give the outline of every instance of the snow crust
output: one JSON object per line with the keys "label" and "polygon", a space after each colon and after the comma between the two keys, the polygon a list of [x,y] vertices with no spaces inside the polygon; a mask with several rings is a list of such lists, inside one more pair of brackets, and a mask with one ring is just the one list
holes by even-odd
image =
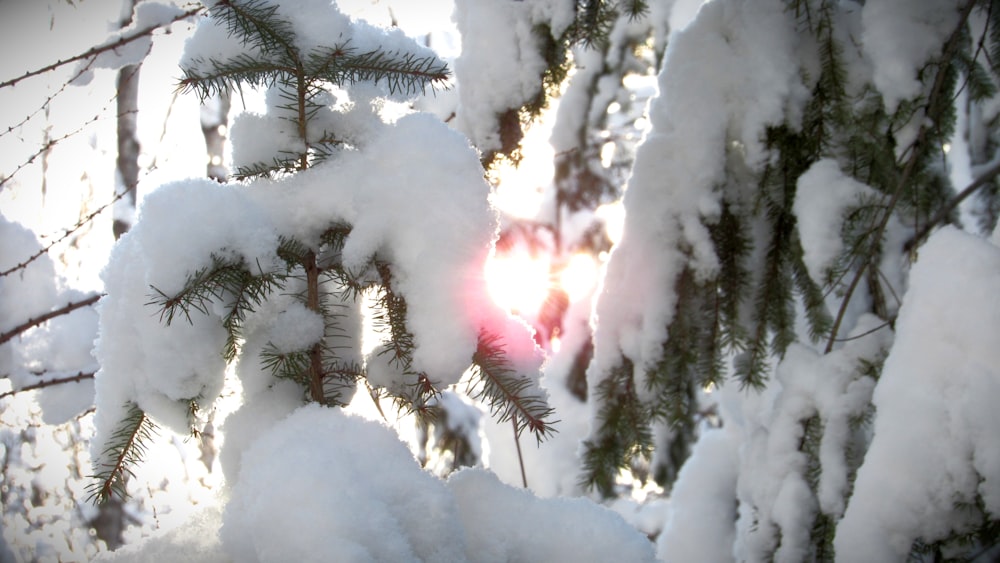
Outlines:
{"label": "snow crust", "polygon": [[984,508],[995,518],[1000,512],[1000,443],[995,439],[1000,422],[995,406],[1000,399],[1000,372],[995,337],[1000,327],[1000,306],[996,290],[1000,281],[1000,250],[989,242],[946,226],[927,240],[911,273],[911,285],[898,315],[896,340],[871,399],[876,409],[872,441],[856,479],[853,495],[834,539],[838,557],[846,561],[905,561],[916,538],[931,542],[976,523],[975,512],[960,507],[981,498]]}

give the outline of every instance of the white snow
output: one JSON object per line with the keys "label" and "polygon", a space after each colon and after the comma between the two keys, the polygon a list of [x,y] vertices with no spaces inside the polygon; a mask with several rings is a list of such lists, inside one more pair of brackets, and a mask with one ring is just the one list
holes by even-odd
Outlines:
{"label": "white snow", "polygon": [[953,32],[959,20],[959,8],[963,3],[955,0],[875,0],[865,2],[862,12],[862,45],[874,68],[873,82],[882,94],[888,111],[893,112],[902,101],[914,98],[921,93],[921,84],[915,71],[940,54],[942,45]]}
{"label": "white snow", "polygon": [[1000,419],[994,406],[1000,399],[1000,371],[995,336],[1000,328],[1000,305],[996,290],[1000,281],[1000,248],[951,227],[943,227],[920,249],[920,256],[911,273],[911,285],[898,316],[896,339],[872,398],[876,409],[872,441],[855,483],[854,492],[838,529],[835,544],[839,560],[850,561],[906,561],[914,539],[932,542],[974,523],[973,513],[960,507],[981,497],[984,508],[994,516],[1000,512],[1000,443],[996,439]]}
{"label": "white snow", "polygon": [[803,88],[797,71],[795,23],[782,2],[760,2],[715,2],[704,5],[691,25],[673,35],[659,79],[659,94],[650,107],[651,130],[640,146],[624,198],[626,218],[622,239],[612,252],[596,309],[596,355],[587,380],[593,391],[622,355],[633,360],[639,373],[658,358],[675,306],[672,288],[686,261],[700,277],[712,277],[718,265],[708,231],[698,218],[711,221],[720,211],[718,186],[724,178],[727,142],[740,146],[749,166],[763,165],[762,131],[767,124],[780,123],[799,99]]}
{"label": "white snow", "polygon": [[148,541],[100,559],[110,561],[154,561],[168,553],[175,559],[253,562],[304,561],[472,561],[484,563],[524,560],[599,562],[615,560],[635,562],[654,561],[653,546],[644,536],[615,513],[586,499],[541,499],[527,491],[502,484],[493,474],[480,469],[465,469],[442,481],[421,469],[408,448],[393,431],[379,423],[344,414],[341,410],[308,404],[265,430],[243,455],[243,464],[221,516],[221,531],[217,513],[208,510],[169,535]]}
{"label": "white snow", "polygon": [[843,241],[840,230],[843,220],[843,215],[851,206],[861,204],[863,196],[873,198],[878,194],[872,188],[844,174],[835,160],[821,159],[815,163],[799,178],[793,209],[797,219],[798,230],[804,254],[803,260],[813,280],[826,280],[830,269],[843,250]]}
{"label": "white snow", "polygon": [[508,109],[516,109],[537,95],[541,87],[540,78],[546,67],[534,26],[547,23],[553,27],[566,25],[567,10],[572,18],[573,3],[565,0],[529,0],[521,2],[497,2],[493,0],[456,0],[454,18],[462,39],[462,53],[454,62],[454,71],[459,83],[460,102],[456,117],[456,127],[467,135],[479,150],[487,152],[501,148],[497,117]]}
{"label": "white snow", "polygon": [[689,459],[683,466],[671,491],[667,512],[667,520],[657,541],[657,557],[663,561],[711,561],[721,563],[734,560],[732,548],[736,530],[737,506],[736,490],[739,465],[738,459],[739,443],[735,433],[727,428],[708,430],[697,441]]}

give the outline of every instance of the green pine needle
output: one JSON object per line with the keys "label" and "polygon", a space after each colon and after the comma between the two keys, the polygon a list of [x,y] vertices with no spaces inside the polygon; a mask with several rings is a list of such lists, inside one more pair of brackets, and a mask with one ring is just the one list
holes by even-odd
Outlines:
{"label": "green pine needle", "polygon": [[158,428],[135,403],[128,402],[126,406],[126,415],[120,422],[118,427],[111,436],[102,455],[102,459],[95,467],[96,473],[92,477],[95,481],[87,487],[89,493],[88,502],[103,504],[115,496],[123,500],[127,498],[127,480],[134,475],[133,468],[144,460],[147,448],[146,444],[152,439]]}

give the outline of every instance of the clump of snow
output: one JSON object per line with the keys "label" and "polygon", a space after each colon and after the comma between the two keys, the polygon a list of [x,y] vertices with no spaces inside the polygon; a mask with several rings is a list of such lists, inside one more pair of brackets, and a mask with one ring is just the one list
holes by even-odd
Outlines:
{"label": "clump of snow", "polygon": [[736,492],[739,464],[738,454],[739,448],[738,435],[727,427],[706,431],[695,444],[691,456],[682,467],[672,488],[667,511],[667,520],[657,541],[657,557],[664,561],[711,561],[720,563],[734,560],[732,548],[736,530]]}
{"label": "clump of snow", "polygon": [[[790,347],[776,370],[776,376],[762,393],[746,393],[726,388],[727,422],[738,427],[742,435],[738,484],[739,516],[734,553],[738,560],[761,560],[773,555],[775,561],[801,561],[810,553],[810,535],[814,519],[819,511],[836,520],[844,512],[843,500],[848,491],[850,466],[847,452],[860,438],[857,424],[868,407],[874,383],[871,377],[858,375],[860,362],[877,360],[891,342],[891,331],[874,315],[861,317],[845,346],[827,354],[820,354],[807,346],[796,344]],[[806,437],[805,425],[811,419],[815,431],[821,432],[816,457],[812,459],[802,446]],[[810,466],[819,465],[816,491],[810,485]]]}
{"label": "clump of snow", "polygon": [[843,251],[843,242],[840,230],[844,212],[852,206],[858,204],[862,197],[877,195],[872,188],[844,174],[835,160],[822,158],[816,162],[799,178],[793,210],[796,216],[799,235],[803,249],[803,260],[813,280],[825,280],[828,271]]}
{"label": "clump of snow", "polygon": [[921,92],[921,85],[916,70],[940,53],[942,45],[954,31],[959,21],[959,7],[961,3],[956,0],[876,0],[865,2],[862,11],[862,31],[861,40],[865,52],[872,62],[874,72],[873,82],[882,94],[887,111],[893,112],[901,101],[917,97]]}
{"label": "clump of snow", "polygon": [[549,25],[557,36],[573,20],[573,2],[542,0],[529,0],[521,2],[498,2],[491,0],[457,0],[453,17],[461,35],[462,53],[455,61],[455,71],[459,84],[460,101],[456,117],[456,127],[467,134],[477,148],[484,152],[501,149],[501,141],[496,118],[509,109],[517,109],[537,95],[541,88],[541,77],[547,66],[542,51],[542,44],[535,29],[536,25]]}
{"label": "clump of snow", "polygon": [[451,475],[447,485],[455,496],[461,521],[465,523],[470,560],[487,562],[516,561],[554,561],[559,560],[589,562],[616,561],[642,562],[655,560],[653,545],[616,513],[585,498],[565,498],[539,499],[529,491],[502,484],[494,474],[478,469],[466,469]]}
{"label": "clump of snow", "polygon": [[704,5],[693,22],[671,39],[659,78],[659,95],[650,106],[652,128],[640,146],[624,198],[627,219],[621,242],[613,249],[596,309],[595,360],[588,378],[592,392],[623,355],[635,363],[638,374],[658,359],[675,306],[674,282],[686,263],[701,277],[710,278],[718,266],[709,232],[701,219],[711,221],[721,212],[719,187],[725,178],[728,145],[738,146],[750,167],[764,165],[763,129],[770,124],[782,123],[787,115],[794,114],[804,94],[795,54],[798,47],[795,18],[780,1],[758,2],[717,2]]}
{"label": "clump of snow", "polygon": [[994,406],[1000,399],[1000,370],[998,366],[995,337],[1000,329],[1000,312],[995,291],[1000,283],[1000,249],[983,240],[946,226],[927,240],[911,273],[911,284],[897,318],[897,336],[873,395],[876,410],[873,439],[857,476],[851,501],[837,530],[835,546],[839,559],[855,561],[905,561],[916,539],[932,542],[976,524],[976,513],[966,508],[979,498],[990,515],[1000,514],[1000,443],[995,439],[1000,420]]}
{"label": "clump of snow", "polygon": [[387,426],[315,404],[301,407],[263,431],[245,453],[221,517],[210,508],[171,533],[142,542],[104,558],[111,561],[152,561],[169,553],[172,557],[203,561],[277,562],[290,560],[387,561],[443,561],[489,563],[522,560],[599,562],[617,560],[634,562],[655,561],[652,543],[616,513],[585,498],[540,499],[530,492],[502,484],[494,474],[480,469],[463,469],[444,482],[420,468],[407,446]]}
{"label": "clump of snow", "polygon": [[[104,43],[94,46],[94,50],[106,49],[94,56],[83,60],[77,65],[72,83],[78,86],[84,86],[90,83],[93,78],[93,70],[98,68],[117,70],[128,65],[140,64],[153,48],[153,30],[166,27],[184,16],[185,11],[174,5],[148,1],[144,1],[135,6],[135,10],[130,24],[124,28],[110,35]],[[113,48],[106,47],[121,42]]]}
{"label": "clump of snow", "polygon": [[242,466],[223,516],[222,544],[233,560],[244,562],[330,559],[346,561],[461,561],[465,555],[465,543],[456,504],[444,483],[419,468],[407,447],[388,429],[379,424],[343,414],[340,410],[311,405],[301,408],[266,432],[243,455]]}

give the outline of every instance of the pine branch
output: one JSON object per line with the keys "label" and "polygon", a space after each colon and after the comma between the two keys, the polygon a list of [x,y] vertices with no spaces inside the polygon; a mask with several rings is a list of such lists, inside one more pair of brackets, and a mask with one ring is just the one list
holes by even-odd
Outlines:
{"label": "pine branch", "polygon": [[511,366],[499,336],[484,331],[480,333],[477,349],[472,359],[476,374],[476,379],[470,383],[469,395],[488,404],[492,416],[502,423],[513,419],[518,437],[526,428],[534,433],[539,443],[557,430],[552,426],[556,421],[549,420],[554,411],[541,395],[530,378],[516,373]]}
{"label": "pine branch", "polygon": [[0,89],[14,85],[26,79],[46,73],[71,63],[95,57],[103,53],[114,50],[151,34],[161,28],[168,27],[174,23],[199,15],[204,11],[204,7],[200,6],[188,10],[175,16],[168,21],[161,24],[150,26],[125,35],[114,41],[96,46],[82,53],[50,64],[32,71],[29,71],[18,77],[0,82]]}
{"label": "pine branch", "polygon": [[946,221],[953,211],[967,198],[982,187],[990,184],[1000,173],[1000,162],[987,169],[946,204],[942,206],[932,218],[926,223],[922,229],[911,238],[907,240],[903,247],[905,251],[910,252],[938,226]]}
{"label": "pine branch", "polygon": [[183,78],[179,81],[178,88],[181,93],[193,92],[202,100],[228,91],[241,90],[245,84],[256,88],[269,87],[277,82],[290,83],[296,75],[296,69],[292,61],[271,61],[254,57],[246,53],[241,53],[225,61],[213,59],[195,61],[197,67],[206,64],[212,68],[208,71],[201,71],[190,68],[183,68]]}
{"label": "pine branch", "polygon": [[210,16],[220,20],[225,24],[230,35],[240,37],[244,45],[258,50],[264,55],[276,55],[287,62],[299,59],[299,52],[294,43],[295,35],[290,22],[281,18],[277,14],[278,5],[262,0],[220,0],[211,7]]}
{"label": "pine branch", "polygon": [[44,314],[37,317],[32,318],[6,332],[0,334],[0,344],[7,342],[17,335],[57,317],[68,314],[80,308],[86,307],[94,304],[101,298],[103,294],[96,294],[79,301],[66,303],[67,305]]}
{"label": "pine branch", "polygon": [[408,95],[423,92],[429,87],[446,83],[449,77],[447,65],[435,57],[420,57],[411,53],[377,50],[360,53],[349,44],[332,48],[320,47],[308,55],[305,68],[307,75],[342,85],[365,81],[378,82],[385,82],[390,94],[403,93]]}
{"label": "pine branch", "polygon": [[580,484],[585,489],[597,488],[603,497],[608,498],[614,495],[614,484],[620,471],[628,468],[632,461],[639,458],[649,459],[653,451],[653,437],[649,424],[651,417],[649,410],[639,399],[634,386],[632,362],[623,357],[621,364],[612,370],[608,377],[597,385],[595,400],[601,405],[597,417],[598,428],[594,433],[595,438],[584,441],[583,468]]}
{"label": "pine branch", "polygon": [[[867,268],[873,261],[876,254],[875,247],[880,244],[891,217],[892,213],[916,171],[920,160],[923,154],[930,128],[926,123],[922,123],[913,142],[909,148],[909,157],[904,167],[897,184],[886,204],[887,209],[872,236],[871,251],[866,254],[863,265],[857,271],[848,286],[832,326],[825,350],[825,354],[832,351],[852,297]],[[975,4],[975,0],[969,0],[963,8],[957,27],[943,47],[940,60],[943,67],[953,58],[961,40],[961,33]],[[937,116],[931,112],[940,102],[940,98],[947,95],[944,88],[947,73],[940,68],[936,75],[924,108],[925,117],[933,124]]]}
{"label": "pine branch", "polygon": [[70,383],[93,379],[96,374],[93,372],[80,372],[72,376],[56,378],[43,381],[38,383],[32,384],[0,394],[0,400],[20,393],[68,383]]}
{"label": "pine branch", "polygon": [[109,439],[109,444],[101,455],[103,459],[95,467],[96,473],[93,477],[96,481],[88,486],[89,495],[88,502],[102,504],[108,502],[113,496],[123,500],[127,498],[127,479],[134,476],[133,467],[142,462],[146,452],[146,444],[152,439],[157,427],[136,404],[129,402],[126,406],[126,415]]}

